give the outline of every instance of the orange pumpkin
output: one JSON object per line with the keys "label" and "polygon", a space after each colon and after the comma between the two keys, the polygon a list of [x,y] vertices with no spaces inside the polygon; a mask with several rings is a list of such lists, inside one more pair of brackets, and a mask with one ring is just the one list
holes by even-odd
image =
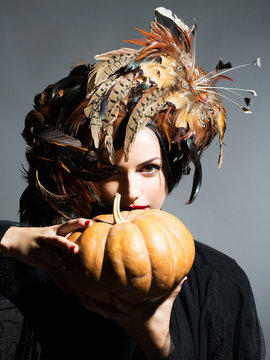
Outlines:
{"label": "orange pumpkin", "polygon": [[94,218],[91,226],[82,232],[73,233],[69,239],[79,244],[79,252],[75,255],[71,255],[70,260],[73,273],[67,278],[67,282],[72,292],[79,297],[88,296],[98,301],[108,303],[113,294],[130,303],[137,303],[162,297],[181,281],[191,268],[194,260],[195,251],[194,242],[191,234],[181,221],[172,215],[162,210],[137,210],[120,212],[120,195],[116,194],[113,207],[113,214],[101,215]]}

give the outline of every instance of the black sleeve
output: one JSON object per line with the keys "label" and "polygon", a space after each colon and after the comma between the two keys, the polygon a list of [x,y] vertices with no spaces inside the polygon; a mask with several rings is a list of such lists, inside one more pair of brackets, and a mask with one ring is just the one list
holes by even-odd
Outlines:
{"label": "black sleeve", "polygon": [[265,360],[265,349],[263,336],[257,314],[255,302],[249,281],[245,273],[234,260],[204,245],[196,245],[196,256],[194,265],[188,276],[188,280],[184,284],[180,293],[175,301],[172,313],[170,328],[172,343],[172,352],[166,360],[211,360],[215,359],[232,360]]}

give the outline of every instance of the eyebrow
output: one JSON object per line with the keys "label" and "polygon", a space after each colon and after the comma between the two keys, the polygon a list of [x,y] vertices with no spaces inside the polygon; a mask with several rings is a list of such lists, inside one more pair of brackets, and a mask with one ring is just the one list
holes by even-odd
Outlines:
{"label": "eyebrow", "polygon": [[162,161],[163,160],[159,157],[155,157],[150,159],[146,161],[145,161],[137,166],[143,166],[150,163],[155,162],[153,161],[158,160]]}
{"label": "eyebrow", "polygon": [[[160,160],[162,163],[162,159],[159,157],[156,157],[149,159],[137,165],[139,166],[143,166],[150,163],[154,162],[156,160]],[[117,168],[118,167],[122,167],[120,166],[114,165],[109,162],[105,161],[104,160],[103,164],[106,165]]]}

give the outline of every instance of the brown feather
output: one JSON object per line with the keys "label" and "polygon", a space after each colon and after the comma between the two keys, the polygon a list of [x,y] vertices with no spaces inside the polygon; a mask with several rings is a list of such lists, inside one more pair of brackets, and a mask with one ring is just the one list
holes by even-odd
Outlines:
{"label": "brown feather", "polygon": [[162,109],[166,106],[166,102],[163,96],[164,92],[160,89],[152,88],[146,92],[142,97],[133,110],[131,114],[127,125],[124,145],[124,149],[126,158],[127,160],[131,143],[135,140],[136,135],[148,122],[152,118]]}

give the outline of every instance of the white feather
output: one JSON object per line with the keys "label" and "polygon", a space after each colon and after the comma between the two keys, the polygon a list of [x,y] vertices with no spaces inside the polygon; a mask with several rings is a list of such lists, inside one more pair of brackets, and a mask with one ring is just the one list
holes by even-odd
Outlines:
{"label": "white feather", "polygon": [[167,9],[163,7],[159,7],[154,10],[160,13],[160,14],[169,18],[173,20],[176,24],[179,27],[184,31],[188,32],[189,31],[189,27],[182,22],[181,19],[179,19],[175,14],[174,15],[170,9]]}

